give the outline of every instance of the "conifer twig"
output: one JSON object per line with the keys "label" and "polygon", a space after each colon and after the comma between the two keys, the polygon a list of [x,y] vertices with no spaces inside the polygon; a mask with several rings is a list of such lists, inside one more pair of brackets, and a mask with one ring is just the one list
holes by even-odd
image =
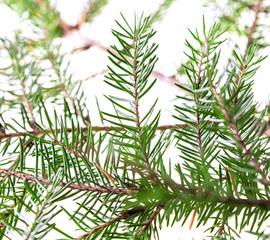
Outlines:
{"label": "conifer twig", "polygon": [[222,235],[224,231],[224,223],[223,221],[218,231],[218,236],[222,236]]}
{"label": "conifer twig", "polygon": [[145,224],[142,228],[142,230],[135,235],[140,236],[142,232],[146,232],[148,228],[149,228],[154,220],[155,220],[162,209],[162,207],[160,206],[158,206],[153,213],[149,218]]}
{"label": "conifer twig", "polygon": [[[201,158],[202,158],[202,153],[203,155],[202,148],[202,143],[200,125],[200,116],[198,108],[197,107],[196,116],[196,127],[197,131],[198,145]],[[200,58],[200,60],[198,72],[196,84],[196,89],[197,91],[200,87],[201,81],[201,73],[203,61],[204,55],[203,51]],[[199,93],[196,93],[195,101],[197,105],[199,101]],[[207,41],[206,39],[204,44],[208,44],[205,42]],[[204,45],[203,47],[205,47]]]}
{"label": "conifer twig", "polygon": [[84,239],[90,235],[97,232],[102,229],[106,228],[114,224],[119,221],[127,219],[131,215],[127,212],[123,212],[125,213],[122,213],[117,217],[113,219],[112,219],[109,221],[98,226],[76,238],[73,239],[76,240],[80,240]]}
{"label": "conifer twig", "polygon": [[[181,91],[183,91],[184,94],[187,95],[187,92],[182,89],[178,88],[180,87],[175,86],[175,83],[182,85],[182,83],[178,80],[177,80],[175,76],[167,76],[160,72],[155,70],[154,69],[150,75],[162,81],[171,86],[176,88]],[[83,51],[93,46],[94,46],[102,50],[107,52],[109,50],[118,55],[115,51],[110,48],[104,46],[98,42],[87,38],[87,42],[89,42],[84,46],[80,48],[76,49],[75,49],[71,52],[72,54],[77,52],[81,50],[83,50]],[[88,77],[82,80],[83,81],[87,81],[99,75],[105,74],[108,70],[109,69],[103,69],[101,71],[91,75]]]}
{"label": "conifer twig", "polygon": [[[133,190],[121,188],[117,188],[107,187],[103,188],[98,186],[92,186],[83,184],[79,184],[71,183],[61,182],[59,186],[62,187],[68,186],[67,187],[73,190],[77,190],[91,192],[96,192],[108,194],[116,194],[131,195],[137,191]],[[19,172],[11,170],[0,169],[0,174],[16,177],[16,178],[28,181],[35,182],[39,181],[41,183],[45,185],[50,185],[54,182],[50,180],[42,177],[31,175],[33,174],[26,174]]]}
{"label": "conifer twig", "polygon": [[242,150],[246,155],[248,158],[250,162],[250,166],[252,166],[262,177],[263,182],[267,185],[270,186],[270,180],[268,180],[265,174],[261,169],[259,165],[255,160],[251,152],[247,147],[245,143],[239,134],[239,133],[236,127],[233,122],[233,120],[228,111],[226,106],[225,106],[218,93],[215,87],[212,82],[211,86],[214,94],[221,108],[221,110],[225,118],[228,122],[231,129],[232,133],[237,141],[241,146]]}
{"label": "conifer twig", "polygon": [[[138,101],[138,97],[139,99],[138,92],[138,88],[137,84],[138,78],[138,74],[139,70],[137,66],[138,66],[138,62],[137,57],[136,55],[135,62],[133,65],[134,66],[133,73],[133,95],[134,99],[133,103],[134,105],[135,123],[136,121],[137,134],[139,142],[142,152],[146,167],[148,170],[150,167],[150,165],[148,157],[145,151],[142,150],[144,149],[141,135],[141,129],[139,111],[138,106],[139,108]],[[134,43],[135,42],[134,52],[137,53],[138,48],[137,43],[138,45],[138,37],[139,36],[135,35]]]}
{"label": "conifer twig", "polygon": [[[236,86],[233,86],[232,92],[233,96],[236,92],[237,88],[238,88],[240,83],[243,78],[245,71],[248,66],[247,64],[243,64],[245,65],[241,66],[241,70],[240,77],[237,73],[236,76]],[[237,95],[233,101],[233,105],[235,106],[238,100],[238,99]]]}

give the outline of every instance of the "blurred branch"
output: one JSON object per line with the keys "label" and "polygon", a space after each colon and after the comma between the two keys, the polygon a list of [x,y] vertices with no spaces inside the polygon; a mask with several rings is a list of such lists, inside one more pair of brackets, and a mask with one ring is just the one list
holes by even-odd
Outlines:
{"label": "blurred branch", "polygon": [[263,0],[258,0],[257,4],[251,9],[253,9],[255,13],[255,17],[252,25],[249,32],[248,39],[244,55],[244,59],[246,57],[248,50],[253,41],[253,36],[256,30],[258,25],[259,13],[261,12],[261,8],[262,6]]}
{"label": "blurred branch", "polygon": [[110,2],[107,0],[93,0],[91,1],[90,2],[90,6],[87,12],[86,17],[86,21],[91,23],[98,14],[102,13],[103,8]]}

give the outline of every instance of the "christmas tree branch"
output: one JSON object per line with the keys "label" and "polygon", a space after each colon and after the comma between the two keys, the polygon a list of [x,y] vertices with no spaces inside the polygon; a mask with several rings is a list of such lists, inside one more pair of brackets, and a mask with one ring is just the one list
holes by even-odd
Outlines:
{"label": "christmas tree branch", "polygon": [[238,143],[239,143],[242,149],[242,150],[246,155],[250,161],[250,165],[261,175],[262,179],[262,180],[266,185],[270,186],[270,180],[268,180],[265,174],[261,169],[259,165],[255,160],[254,157],[251,152],[247,147],[245,143],[241,137],[236,126],[235,125],[233,119],[229,113],[228,109],[227,108],[224,104],[219,95],[215,87],[212,82],[211,86],[214,94],[214,95],[217,100],[225,119],[227,120],[233,135]]}
{"label": "christmas tree branch", "polygon": [[[97,186],[90,186],[88,185],[71,183],[61,182],[59,186],[63,187],[67,186],[67,188],[69,188],[73,190],[77,190],[91,192],[97,192],[107,194],[114,194],[131,195],[137,192],[136,190],[132,190],[120,188],[104,187],[104,188]],[[0,174],[4,174],[3,175],[16,177],[16,178],[28,181],[35,182],[39,181],[41,183],[48,186],[53,184],[53,181],[50,180],[42,177],[31,175],[33,174],[26,174],[19,172],[11,170],[8,170],[0,169]]]}

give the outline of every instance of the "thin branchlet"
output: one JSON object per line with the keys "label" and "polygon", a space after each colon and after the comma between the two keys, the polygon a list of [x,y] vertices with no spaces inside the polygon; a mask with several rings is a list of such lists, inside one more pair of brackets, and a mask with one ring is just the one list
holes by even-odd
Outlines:
{"label": "thin branchlet", "polygon": [[160,206],[156,207],[156,208],[153,213],[149,218],[142,228],[141,231],[140,231],[135,235],[139,236],[143,233],[141,232],[146,232],[147,230],[151,225],[154,220],[155,220],[162,209],[162,208],[163,207]]}
{"label": "thin branchlet", "polygon": [[[157,71],[158,70],[153,70],[150,75],[165,83],[173,87],[178,89],[178,90],[183,92],[186,95],[188,95],[188,93],[182,89],[176,86],[176,84],[181,85],[183,85],[184,84],[175,77],[177,76],[167,76],[161,72]],[[108,50],[115,54],[115,55],[119,57],[119,55],[114,49],[106,47],[99,43],[91,39],[88,39],[89,43],[87,46],[88,47],[83,47],[82,50],[86,50],[89,48],[93,46],[97,47],[103,51],[107,52]],[[93,74],[86,78],[81,81],[87,81],[97,76],[98,75],[102,75],[108,72],[108,69],[104,69],[99,72],[94,74]],[[130,62],[132,62],[132,59],[128,57],[126,59]],[[121,63],[120,61],[116,62],[120,65]],[[75,53],[76,52],[81,49],[76,49]]]}
{"label": "thin branchlet", "polygon": [[[85,184],[79,184],[71,183],[61,182],[59,186],[62,187],[68,186],[67,187],[73,190],[77,190],[91,192],[97,192],[107,194],[116,194],[131,195],[137,192],[135,191],[137,190],[132,190],[120,188],[104,187],[84,185]],[[39,181],[41,183],[48,186],[54,183],[53,182],[53,181],[42,177],[31,175],[33,174],[27,174],[11,170],[8,170],[0,169],[0,174],[6,175],[8,176],[12,176],[16,178],[28,181],[35,182]]]}
{"label": "thin branchlet", "polygon": [[270,180],[268,180],[265,174],[261,169],[259,165],[254,158],[253,154],[251,152],[246,145],[244,141],[241,137],[235,124],[229,112],[220,97],[213,83],[211,83],[211,86],[216,99],[217,99],[219,106],[220,104],[221,110],[222,112],[229,125],[233,135],[238,143],[240,144],[242,150],[247,157],[248,157],[250,166],[251,166],[261,175],[262,179],[262,180],[266,185],[270,186]]}
{"label": "thin branchlet", "polygon": [[[138,88],[137,84],[138,78],[138,70],[139,72],[138,66],[138,62],[137,55],[135,61],[133,65],[134,66],[133,71],[133,93],[134,101],[133,99],[134,108],[135,120],[137,131],[138,140],[140,145],[144,161],[145,161],[146,168],[149,169],[150,167],[149,160],[147,155],[144,149],[143,143],[141,135],[141,126],[139,113]],[[137,54],[138,48],[138,37],[136,33],[135,35],[135,40],[134,38],[135,45],[134,50],[135,54]]]}
{"label": "thin branchlet", "polygon": [[[203,158],[202,142],[201,138],[200,121],[200,115],[198,107],[197,106],[196,117],[196,126],[197,132],[198,146],[201,157]],[[197,76],[196,85],[196,89],[197,91],[200,87],[201,81],[201,73],[203,61],[204,55],[203,51],[200,58],[198,73]],[[195,93],[195,103],[198,104],[199,104],[199,93]]]}
{"label": "thin branchlet", "polygon": [[[52,133],[51,129],[49,128],[44,128],[43,131],[42,131],[38,129],[38,128],[33,131],[18,132],[8,133],[1,133],[0,138],[1,140],[14,137],[20,137],[28,135],[32,135],[38,137],[44,135],[44,131],[45,132],[49,134]],[[94,132],[106,132],[121,131],[125,131],[124,127],[120,127],[114,126],[115,127],[107,126],[92,126],[91,129]],[[179,124],[177,125],[161,125],[157,127],[157,130],[162,131],[177,129],[179,129],[179,125],[180,126],[184,128],[190,127],[186,124]],[[73,128],[65,128],[66,132],[68,133],[77,132],[77,128],[71,129]],[[84,127],[81,130],[86,133],[89,129],[88,127]],[[54,134],[55,132],[60,133],[62,129],[53,129]]]}
{"label": "thin branchlet", "polygon": [[44,201],[44,203],[43,201],[39,210],[36,215],[34,222],[31,228],[26,235],[27,236],[23,239],[25,240],[32,239],[32,235],[31,237],[32,232],[35,228],[37,226],[39,217],[41,216],[46,209],[47,201]]}
{"label": "thin branchlet", "polygon": [[[237,73],[236,78],[236,86],[233,87],[232,94],[234,95],[236,93],[238,86],[239,88],[239,84],[240,84],[242,79],[243,79],[245,72],[246,68],[247,70],[248,65],[247,64],[243,64],[245,65],[241,66],[241,72],[239,76]],[[238,100],[238,98],[236,95],[235,98],[233,101],[233,105],[235,106]]]}
{"label": "thin branchlet", "polygon": [[37,121],[36,120],[34,116],[33,109],[30,103],[27,93],[26,93],[23,81],[21,79],[20,83],[23,94],[23,99],[26,106],[26,108],[30,116],[31,121],[33,122]]}
{"label": "thin branchlet", "polygon": [[88,231],[76,238],[73,239],[76,240],[84,239],[93,234],[112,225],[122,220],[124,220],[131,216],[128,212],[124,212],[122,213],[118,216],[115,218],[111,219],[111,220],[100,225],[96,227],[89,231]]}

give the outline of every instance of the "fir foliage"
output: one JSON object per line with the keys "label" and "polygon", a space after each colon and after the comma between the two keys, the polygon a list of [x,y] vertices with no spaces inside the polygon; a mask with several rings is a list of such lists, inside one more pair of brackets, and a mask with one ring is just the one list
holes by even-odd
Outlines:
{"label": "fir foliage", "polygon": [[[0,72],[8,86],[2,90],[0,124],[0,239],[43,239],[53,232],[60,234],[62,239],[157,239],[161,226],[189,222],[190,228],[202,226],[207,230],[211,239],[239,239],[243,230],[260,239],[268,239],[266,223],[269,219],[270,202],[269,197],[269,137],[265,135],[267,124],[265,120],[268,110],[259,111],[252,92],[255,74],[266,56],[257,56],[258,45],[248,41],[246,52],[242,55],[235,48],[224,71],[219,71],[222,45],[226,41],[223,33],[227,31],[218,20],[208,27],[203,20],[202,32],[190,30],[190,36],[186,41],[186,55],[190,61],[184,67],[187,82],[175,85],[186,94],[177,96],[174,114],[176,126],[159,126],[161,112],[156,108],[157,98],[151,103],[146,100],[157,80],[152,75],[158,58],[155,54],[158,45],[151,40],[155,33],[150,26],[164,9],[168,8],[173,1],[165,1],[154,17],[134,14],[134,22],[130,24],[122,14],[115,23],[116,28],[111,31],[118,43],[107,48],[110,63],[104,79],[114,94],[106,96],[112,111],[102,111],[102,106],[97,103],[103,126],[93,126],[91,122],[91,109],[87,104],[81,81],[74,81],[65,64],[57,46],[52,41],[58,33],[58,27],[43,28],[43,37],[32,45],[17,32],[14,41],[1,39],[8,63]],[[33,1],[28,10],[32,18],[40,17],[36,26],[41,28],[53,22],[59,22],[59,15],[44,1],[44,5],[38,5]],[[56,217],[60,216],[73,223],[74,231],[71,235],[58,226]],[[108,1],[94,1],[91,11],[98,12]],[[16,6],[25,12],[28,1],[21,1],[16,5],[14,1],[9,1],[10,6]],[[168,152],[177,148],[178,154],[169,159]],[[51,17],[45,14],[49,7],[52,12]],[[72,203],[72,209],[64,203],[68,201]],[[41,60],[36,61],[37,51]]]}

